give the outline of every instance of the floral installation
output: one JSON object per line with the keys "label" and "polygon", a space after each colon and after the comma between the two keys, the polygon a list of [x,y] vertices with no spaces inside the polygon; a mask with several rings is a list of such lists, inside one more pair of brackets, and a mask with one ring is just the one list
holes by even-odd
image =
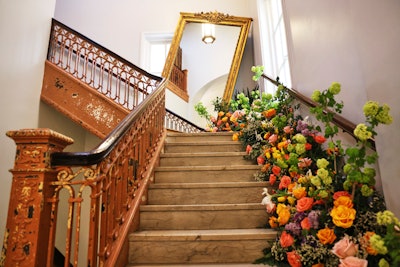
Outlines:
{"label": "floral installation", "polygon": [[[317,267],[400,266],[400,223],[393,213],[386,209],[383,198],[375,188],[375,180],[376,172],[373,166],[379,156],[371,148],[370,140],[377,136],[376,127],[381,124],[390,124],[392,120],[389,107],[370,100],[362,108],[367,121],[357,125],[354,131],[357,143],[353,146],[344,146],[338,138],[338,127],[332,123],[334,113],[341,113],[344,104],[335,100],[335,96],[341,92],[341,85],[335,81],[328,89],[321,91],[314,91],[311,98],[317,105],[309,110],[318,122],[312,123],[310,119],[302,117],[298,106],[283,85],[279,85],[275,95],[260,93],[257,87],[251,92],[238,94],[229,105],[220,105],[216,110],[224,106],[223,114],[216,119],[210,119],[210,129],[233,131],[233,139],[241,141],[247,153],[246,157],[260,166],[260,171],[255,174],[255,178],[260,181],[269,181],[270,188],[263,191],[264,198],[262,202],[268,215],[268,227],[276,230],[277,236],[264,251],[264,256],[255,263],[294,267],[307,266]],[[263,74],[263,66],[256,66],[251,69],[255,73],[253,80],[258,80]],[[225,127],[219,127],[217,122],[230,113]],[[233,123],[234,127],[226,127]]]}

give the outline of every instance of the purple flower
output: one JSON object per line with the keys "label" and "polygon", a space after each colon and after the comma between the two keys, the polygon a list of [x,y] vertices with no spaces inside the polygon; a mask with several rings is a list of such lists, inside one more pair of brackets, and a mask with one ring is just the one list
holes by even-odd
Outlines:
{"label": "purple flower", "polygon": [[311,228],[318,229],[319,225],[319,221],[320,211],[313,210],[308,214],[308,218],[311,225]]}
{"label": "purple flower", "polygon": [[294,235],[298,236],[300,235],[302,230],[300,224],[298,223],[292,222],[285,225],[285,230],[293,234]]}
{"label": "purple flower", "polygon": [[298,212],[294,215],[293,220],[294,222],[299,223],[306,217],[308,216],[303,212]]}

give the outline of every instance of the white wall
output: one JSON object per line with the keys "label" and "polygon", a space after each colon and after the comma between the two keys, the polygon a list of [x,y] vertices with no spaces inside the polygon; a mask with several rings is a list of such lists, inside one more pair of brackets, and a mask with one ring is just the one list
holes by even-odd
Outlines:
{"label": "white wall", "polygon": [[0,127],[1,131],[0,138],[0,175],[1,179],[0,196],[0,246],[2,247],[8,207],[12,175],[8,170],[13,168],[16,146],[12,139],[5,136],[7,130],[17,130],[23,128],[38,128],[40,94],[43,75],[44,61],[46,57],[49,37],[51,19],[53,15],[55,6],[55,0],[41,0],[39,1],[0,1],[0,34],[2,42],[0,52],[0,57],[3,61],[0,65],[0,83],[2,96],[0,98]]}
{"label": "white wall", "polygon": [[400,125],[400,93],[399,89],[400,81],[399,71],[400,67],[400,2],[396,0],[375,1],[371,0],[306,0],[302,1],[294,0],[284,0],[289,31],[288,35],[289,55],[291,64],[293,88],[298,90],[309,97],[314,89],[326,89],[334,80],[343,84],[340,99],[344,101],[345,107],[342,114],[356,124],[365,121],[362,111],[362,107],[367,100],[374,100],[390,105],[394,122],[388,126],[383,126],[378,129],[379,134],[376,143],[378,152],[380,156],[379,162],[383,189],[388,206],[400,217],[400,203],[397,198],[400,187],[400,165],[397,161],[400,146],[398,140]]}

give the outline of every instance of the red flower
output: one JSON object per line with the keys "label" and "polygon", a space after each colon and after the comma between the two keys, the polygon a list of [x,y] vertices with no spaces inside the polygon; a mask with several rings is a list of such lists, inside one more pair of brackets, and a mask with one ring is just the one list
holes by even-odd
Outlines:
{"label": "red flower", "polygon": [[308,151],[312,149],[312,144],[308,143],[305,144],[305,149]]}
{"label": "red flower", "polygon": [[291,252],[287,252],[287,259],[291,267],[302,267],[301,260],[300,254],[299,256],[296,251],[289,251]]}
{"label": "red flower", "polygon": [[280,240],[279,240],[282,247],[285,248],[290,246],[294,243],[294,239],[290,234],[285,231],[283,231],[280,237]]}
{"label": "red flower", "polygon": [[252,152],[252,147],[249,145],[247,145],[246,149],[246,153],[249,154],[250,154],[251,150]]}
{"label": "red flower", "polygon": [[309,230],[311,228],[311,224],[308,217],[307,217],[303,219],[300,224],[302,229]]}
{"label": "red flower", "polygon": [[277,177],[276,179],[276,175],[272,174],[270,174],[269,178],[269,182],[271,186],[275,184]]}
{"label": "red flower", "polygon": [[351,196],[351,194],[349,192],[345,191],[338,191],[334,193],[333,198],[335,200],[342,196],[352,197]]}
{"label": "red flower", "polygon": [[273,174],[278,175],[280,174],[281,168],[278,166],[274,165],[272,168],[272,170]]}
{"label": "red flower", "polygon": [[289,176],[285,175],[281,178],[281,180],[279,185],[279,189],[281,190],[287,188],[291,182],[291,178]]}
{"label": "red flower", "polygon": [[297,212],[303,212],[308,210],[312,208],[314,200],[313,198],[309,197],[303,197],[297,201],[297,203],[296,208]]}
{"label": "red flower", "polygon": [[319,135],[315,136],[314,137],[315,142],[317,142],[319,144],[323,144],[326,140],[327,139],[323,136]]}
{"label": "red flower", "polygon": [[258,165],[263,165],[265,162],[265,158],[263,156],[259,156],[258,155],[257,160]]}

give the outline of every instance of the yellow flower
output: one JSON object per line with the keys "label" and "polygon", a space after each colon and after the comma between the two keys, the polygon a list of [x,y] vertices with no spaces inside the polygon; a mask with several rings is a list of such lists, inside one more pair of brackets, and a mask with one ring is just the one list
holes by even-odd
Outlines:
{"label": "yellow flower", "polygon": [[238,141],[239,139],[239,133],[234,133],[232,137],[233,142],[234,141]]}
{"label": "yellow flower", "polygon": [[318,231],[317,236],[322,244],[327,245],[327,244],[331,244],[336,240],[336,236],[334,233],[333,229],[327,228],[329,227],[325,227],[325,228]]}
{"label": "yellow flower", "polygon": [[299,199],[306,196],[307,195],[306,188],[304,187],[299,187],[294,189],[293,190],[293,196],[297,199]]}
{"label": "yellow flower", "polygon": [[295,203],[296,202],[296,198],[289,196],[287,199],[289,204],[293,206]]}
{"label": "yellow flower", "polygon": [[336,226],[344,228],[348,228],[352,226],[356,214],[356,210],[343,205],[339,205],[339,206],[333,208],[330,214],[333,220],[333,222]]}
{"label": "yellow flower", "polygon": [[276,213],[277,211],[278,216],[277,220],[280,226],[284,225],[289,221],[290,217],[290,212],[286,205],[282,204],[279,204],[278,203]]}
{"label": "yellow flower", "polygon": [[353,208],[353,203],[350,197],[348,196],[341,196],[337,198],[334,202],[334,206],[337,207],[341,205],[345,206],[349,208]]}

